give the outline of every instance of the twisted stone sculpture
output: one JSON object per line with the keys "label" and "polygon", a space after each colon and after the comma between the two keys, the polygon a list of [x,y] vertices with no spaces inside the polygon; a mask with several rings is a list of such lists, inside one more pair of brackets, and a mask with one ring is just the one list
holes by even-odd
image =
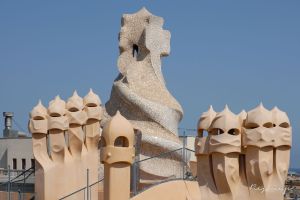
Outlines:
{"label": "twisted stone sculpture", "polygon": [[[125,14],[122,18],[122,25],[119,37],[119,41],[120,55],[118,61],[118,65],[120,73],[114,82],[109,100],[105,106],[107,119],[114,115],[117,110],[132,123],[135,129],[142,133],[140,159],[147,158],[165,152],[180,148],[182,145],[177,135],[178,123],[182,119],[183,113],[181,106],[169,92],[166,87],[161,68],[161,57],[169,55],[170,49],[170,32],[163,29],[163,18],[154,16],[144,8],[134,14]],[[148,180],[153,180],[160,179],[180,174],[181,165],[179,161],[181,157],[179,152],[175,152],[172,156],[152,159],[151,162],[141,162],[140,165],[141,170],[140,175],[141,179]]]}

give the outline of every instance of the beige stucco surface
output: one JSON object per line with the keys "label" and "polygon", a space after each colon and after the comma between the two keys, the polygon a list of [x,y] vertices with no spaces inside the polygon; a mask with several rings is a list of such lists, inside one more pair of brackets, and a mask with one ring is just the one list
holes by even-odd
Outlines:
{"label": "beige stucco surface", "polygon": [[198,185],[198,182],[194,181],[190,181],[176,180],[177,181],[172,181],[163,183],[156,186],[154,186],[132,198],[130,199],[133,200],[184,200],[202,200],[200,192]]}
{"label": "beige stucco surface", "polygon": [[[98,170],[100,162],[99,159],[98,144],[100,137],[100,121],[102,116],[101,103],[99,97],[91,91],[84,98],[80,98],[76,92],[65,102],[58,96],[50,102],[48,108],[45,108],[40,101],[33,109],[30,114],[29,129],[32,134],[33,153],[36,160],[35,185],[35,198],[41,200],[52,200],[61,198],[70,194],[86,186],[87,175],[88,173],[90,184],[96,183],[99,175]],[[67,198],[74,200],[82,200],[86,194],[82,191]],[[98,187],[92,187],[90,193],[91,199],[98,199]]]}
{"label": "beige stucco surface", "polygon": [[201,193],[207,199],[218,199],[222,200],[239,199],[244,199],[279,200],[283,199],[285,183],[289,165],[289,160],[291,144],[291,126],[287,114],[276,107],[271,110],[267,109],[261,104],[248,112],[243,111],[237,115],[231,112],[227,106],[223,111],[216,113],[211,106],[208,111],[203,113],[200,118],[198,124],[198,136],[195,141],[195,152],[197,159],[197,176]]}

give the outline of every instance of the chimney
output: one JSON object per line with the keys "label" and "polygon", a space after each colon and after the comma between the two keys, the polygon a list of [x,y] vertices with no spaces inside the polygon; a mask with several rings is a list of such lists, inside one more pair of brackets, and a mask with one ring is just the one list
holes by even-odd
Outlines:
{"label": "chimney", "polygon": [[10,130],[12,128],[12,124],[13,112],[3,112],[4,120],[5,118],[4,126],[6,130]]}
{"label": "chimney", "polygon": [[18,137],[18,132],[17,130],[13,130],[12,125],[12,121],[14,114],[13,112],[3,112],[4,122],[3,137],[5,138]]}

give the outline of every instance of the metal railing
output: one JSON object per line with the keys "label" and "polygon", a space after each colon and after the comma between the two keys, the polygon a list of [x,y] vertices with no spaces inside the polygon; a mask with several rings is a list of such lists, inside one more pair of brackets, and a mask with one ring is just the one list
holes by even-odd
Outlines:
{"label": "metal railing", "polygon": [[[179,148],[171,151],[165,152],[162,153],[142,160],[135,161],[132,166],[131,171],[131,191],[132,191],[131,195],[134,196],[149,188],[161,183],[173,180],[194,180],[195,178],[192,174],[189,166],[188,159],[188,154],[190,153],[194,153],[194,151],[183,146],[183,148]],[[139,173],[141,169],[140,168],[140,167],[142,163],[148,164],[145,162],[152,162],[153,160],[154,159],[159,158],[163,158],[167,159],[170,158],[174,159],[174,154],[178,155],[179,154],[183,157],[181,158],[183,159],[178,161],[181,166],[181,170],[179,171],[174,171],[174,175],[168,178],[162,179],[152,184],[146,186],[140,187],[140,178]],[[89,172],[87,169],[87,185],[59,199],[60,200],[66,200],[70,197],[72,197],[75,195],[82,195],[82,200],[92,200],[90,194],[92,186],[93,187],[98,187],[104,179],[105,178],[102,178],[96,182],[91,184],[89,184],[89,180],[88,176]]]}
{"label": "metal railing", "polygon": [[[175,180],[195,180],[196,177],[193,176],[188,162],[188,155],[189,153],[193,153],[194,151],[187,148],[180,148],[168,152],[164,152],[158,155],[141,160],[134,162],[132,166],[132,173],[131,184],[132,196],[134,196],[149,188],[162,183],[165,182]],[[172,162],[167,164],[166,165],[169,171],[173,171],[173,174],[170,174],[168,177],[157,180],[151,184],[144,184],[140,181],[144,178],[139,175],[142,170],[141,164],[147,165],[151,163],[154,159],[159,158],[163,158],[167,160],[166,163],[167,162],[171,162],[167,159],[173,159],[174,158],[174,154],[178,155],[179,152],[182,156],[182,160],[177,160],[175,165],[173,169],[171,168]],[[182,168],[179,171],[178,168]],[[160,161],[163,162],[163,160]]]}
{"label": "metal railing", "polygon": [[[195,178],[192,174],[189,164],[189,155],[194,153],[194,150],[188,149],[186,146],[186,136],[181,136],[183,143],[183,147],[179,148],[169,151],[160,153],[160,154],[145,158],[141,160],[136,159],[131,168],[131,195],[134,196],[149,188],[161,183],[173,180],[195,180]],[[142,167],[140,166],[151,164],[156,159],[163,159],[159,161],[168,160],[175,160],[176,165],[174,168],[174,172],[170,177],[159,180],[152,184],[145,186],[141,187],[141,179],[143,178],[140,174]],[[82,200],[92,200],[90,193],[92,187],[99,186],[104,179],[102,178],[98,181],[90,185],[88,177],[89,172],[87,169],[87,185],[59,199],[60,200],[68,200],[69,197],[73,197],[75,195],[82,195]],[[139,149],[140,141],[138,141],[142,138],[138,137],[140,138],[136,138],[136,149]],[[140,152],[136,151],[137,158]],[[172,161],[170,166],[168,167],[172,167]]]}
{"label": "metal railing", "polygon": [[26,170],[18,170],[10,169],[9,165],[7,169],[0,169],[0,191],[4,191],[7,192],[8,198],[8,200],[10,200],[12,195],[10,194],[14,193],[18,193],[18,199],[20,200],[24,200],[25,198],[25,194],[30,194],[34,195],[34,167],[32,167]]}
{"label": "metal railing", "polygon": [[79,189],[59,199],[60,200],[67,200],[69,197],[73,197],[75,195],[81,195],[78,193],[82,193],[82,200],[92,200],[91,197],[91,191],[93,187],[97,187],[104,179],[102,178],[95,182],[91,184],[89,182],[89,169],[87,169],[87,177],[86,175],[87,184],[86,186]]}

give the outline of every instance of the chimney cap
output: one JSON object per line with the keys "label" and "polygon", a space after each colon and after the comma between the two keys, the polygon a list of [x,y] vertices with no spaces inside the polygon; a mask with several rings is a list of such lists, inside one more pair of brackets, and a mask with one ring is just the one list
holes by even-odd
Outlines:
{"label": "chimney cap", "polygon": [[3,116],[6,117],[13,117],[14,115],[14,113],[12,112],[3,112]]}

